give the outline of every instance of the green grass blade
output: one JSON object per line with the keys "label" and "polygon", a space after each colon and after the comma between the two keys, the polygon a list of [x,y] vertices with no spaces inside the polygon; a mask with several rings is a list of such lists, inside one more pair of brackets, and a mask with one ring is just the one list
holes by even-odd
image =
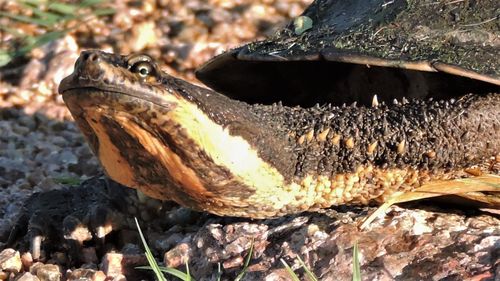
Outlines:
{"label": "green grass blade", "polygon": [[101,9],[97,9],[92,12],[94,16],[105,16],[114,14],[116,12],[115,9],[111,8],[103,8]]}
{"label": "green grass blade", "polygon": [[45,1],[47,0],[23,0],[18,2],[21,2],[19,3],[26,4],[37,7],[47,2]]}
{"label": "green grass blade", "polygon": [[146,257],[151,268],[155,274],[156,278],[160,281],[167,281],[160,269],[153,255],[148,246],[144,236],[138,222],[137,218],[134,218],[140,237],[145,249],[146,253]]}
{"label": "green grass blade", "polygon": [[87,7],[94,6],[103,2],[103,0],[85,0],[80,3],[80,7]]}
{"label": "green grass blade", "polygon": [[221,264],[219,261],[218,265],[218,269],[217,276],[216,280],[219,281],[220,281],[222,276]]}
{"label": "green grass blade", "polygon": [[64,31],[57,31],[49,32],[39,36],[35,37],[33,41],[29,42],[23,47],[19,49],[16,53],[16,55],[23,55],[28,52],[32,50],[34,48],[38,47],[62,37],[63,37],[66,33],[65,29]]}
{"label": "green grass blade", "polygon": [[63,3],[58,2],[54,2],[50,4],[49,3],[48,10],[49,10],[65,15],[74,15],[80,7],[79,6]]}
{"label": "green grass blade", "polygon": [[38,1],[31,2],[33,1],[18,1],[19,5],[29,10],[37,9],[43,5],[45,3],[36,2]]}
{"label": "green grass blade", "polygon": [[40,21],[44,21],[45,25],[51,26],[60,21],[60,15],[49,12],[42,10],[36,6],[34,6],[30,4],[21,4],[23,7],[32,11],[33,15],[31,18],[35,18]]}
{"label": "green grass blade", "polygon": [[289,265],[282,259],[280,259],[280,260],[284,266],[287,271],[290,275],[293,281],[300,281],[300,279],[298,277]]}
{"label": "green grass blade", "polygon": [[[158,267],[160,271],[171,275],[176,277],[182,280],[187,281],[189,280],[194,281],[189,274],[187,274],[181,271],[174,268],[162,267]],[[150,266],[138,266],[140,267],[136,267],[136,269],[143,269],[148,270],[152,270],[154,269]]]}
{"label": "green grass blade", "polygon": [[81,184],[82,180],[80,178],[76,177],[64,176],[60,176],[62,177],[57,177],[53,178],[53,180],[55,183],[67,185],[77,185]]}
{"label": "green grass blade", "polygon": [[50,27],[51,26],[47,24],[46,21],[39,19],[21,15],[17,15],[11,14],[1,11],[0,12],[0,16],[7,17],[18,21],[46,27]]}
{"label": "green grass blade", "polygon": [[247,268],[249,264],[253,254],[254,242],[253,238],[249,249],[249,250],[246,261],[245,260],[244,268]]}
{"label": "green grass blade", "polygon": [[357,240],[354,244],[353,249],[353,276],[352,280],[355,281],[361,281],[361,276],[359,260],[359,252]]}
{"label": "green grass blade", "polygon": [[189,259],[186,259],[185,266],[186,264],[186,273],[187,277],[186,281],[191,281],[191,278],[189,268]]}
{"label": "green grass blade", "polygon": [[[95,17],[111,15],[117,12],[112,8],[108,8],[98,5],[105,2],[105,0],[86,0],[82,1],[78,4],[71,4],[58,0],[16,0],[24,9],[31,11],[31,15],[29,16],[12,14],[4,11],[0,11],[0,17],[5,17],[14,21],[26,23],[42,27],[46,33],[36,36],[24,34],[16,29],[5,26],[0,26],[0,30],[7,32],[12,35],[17,43],[22,44],[14,49],[13,43],[0,53],[0,67],[8,64],[13,58],[26,55],[33,49],[62,37],[71,29],[66,26],[70,20],[76,20],[82,22]],[[90,10],[81,11],[84,8],[90,8]]]}
{"label": "green grass blade", "polygon": [[314,273],[309,270],[309,269],[304,262],[300,257],[301,256],[297,256],[297,260],[298,259],[300,264],[304,269],[307,275],[311,281],[318,281],[318,280]]}
{"label": "green grass blade", "polygon": [[4,50],[0,50],[0,67],[2,67],[6,65],[10,62],[11,62],[13,58],[13,54],[12,54],[9,52]]}
{"label": "green grass blade", "polygon": [[244,266],[242,270],[235,279],[235,281],[240,281],[245,276],[247,269],[248,266],[252,257],[253,253],[254,242],[252,239],[252,242],[250,246],[249,251],[246,258]]}
{"label": "green grass blade", "polygon": [[[171,275],[176,277],[182,280],[187,281],[189,280],[194,281],[190,275],[183,272],[174,268],[162,267],[158,267],[160,271]],[[142,266],[140,267],[136,267],[139,269],[147,269],[151,270],[153,268],[150,266]]]}

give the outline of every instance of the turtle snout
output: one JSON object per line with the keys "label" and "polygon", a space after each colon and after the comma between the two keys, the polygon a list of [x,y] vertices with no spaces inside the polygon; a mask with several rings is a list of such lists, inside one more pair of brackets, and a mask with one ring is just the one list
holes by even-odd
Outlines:
{"label": "turtle snout", "polygon": [[82,52],[78,60],[77,59],[77,64],[80,63],[89,61],[92,62],[98,62],[100,59],[100,52],[95,50],[88,50]]}
{"label": "turtle snout", "polygon": [[99,51],[95,50],[91,50],[87,51],[83,51],[80,56],[75,63],[75,67],[73,75],[79,80],[92,80],[96,82],[101,80],[104,73],[103,67],[101,65],[104,60],[103,57],[103,53]]}
{"label": "turtle snout", "polygon": [[117,78],[121,76],[119,69],[124,67],[124,62],[120,56],[110,56],[110,54],[97,50],[89,50],[81,52],[81,53],[75,64],[73,73],[61,81],[59,92],[62,93],[68,90],[85,87],[105,87],[110,84],[116,83]]}

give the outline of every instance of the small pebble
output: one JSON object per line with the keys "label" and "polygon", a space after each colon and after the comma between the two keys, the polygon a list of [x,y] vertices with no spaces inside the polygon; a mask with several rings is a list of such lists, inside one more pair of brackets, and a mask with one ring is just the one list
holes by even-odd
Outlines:
{"label": "small pebble", "polygon": [[16,273],[21,271],[22,265],[21,257],[19,252],[13,249],[9,248],[7,248],[0,252],[0,270],[5,271],[12,272]]}
{"label": "small pebble", "polygon": [[66,272],[66,277],[68,281],[81,281],[85,280],[94,281],[103,281],[107,278],[103,271],[99,271],[92,269],[81,268]]}
{"label": "small pebble", "polygon": [[113,277],[119,276],[123,274],[123,265],[122,263],[123,259],[123,255],[119,253],[107,253],[104,257],[102,263],[102,269],[106,276]]}
{"label": "small pebble", "polygon": [[40,281],[40,279],[36,276],[32,274],[29,272],[25,272],[17,279],[15,280],[20,281]]}
{"label": "small pebble", "polygon": [[36,275],[40,280],[45,281],[57,281],[61,280],[62,275],[60,271],[59,266],[54,264],[43,264],[37,263],[32,266],[33,269],[30,269],[30,272],[36,272]]}

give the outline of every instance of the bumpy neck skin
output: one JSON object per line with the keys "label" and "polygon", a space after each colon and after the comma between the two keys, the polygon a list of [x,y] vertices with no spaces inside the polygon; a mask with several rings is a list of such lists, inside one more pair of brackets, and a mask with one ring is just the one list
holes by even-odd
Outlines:
{"label": "bumpy neck skin", "polygon": [[271,124],[274,130],[286,133],[289,137],[287,150],[293,151],[295,166],[293,174],[287,175],[290,179],[303,177],[309,174],[325,175],[331,177],[337,174],[352,173],[361,166],[369,164],[381,169],[406,168],[432,171],[439,170],[459,173],[465,168],[483,162],[500,151],[500,96],[497,94],[483,95],[467,95],[456,101],[429,101],[415,100],[408,102],[386,105],[382,104],[375,107],[362,107],[354,105],[339,107],[326,105],[309,108],[256,105],[249,107],[261,120],[265,124]]}

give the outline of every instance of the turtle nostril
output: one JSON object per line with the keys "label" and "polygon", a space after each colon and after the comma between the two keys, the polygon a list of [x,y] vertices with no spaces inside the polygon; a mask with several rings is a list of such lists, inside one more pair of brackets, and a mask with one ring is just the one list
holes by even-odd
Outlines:
{"label": "turtle nostril", "polygon": [[81,57],[84,62],[88,61],[95,62],[99,61],[99,54],[98,54],[94,52],[84,52]]}
{"label": "turtle nostril", "polygon": [[99,58],[98,54],[94,53],[90,54],[88,58],[89,58],[90,61],[95,62],[99,60]]}

